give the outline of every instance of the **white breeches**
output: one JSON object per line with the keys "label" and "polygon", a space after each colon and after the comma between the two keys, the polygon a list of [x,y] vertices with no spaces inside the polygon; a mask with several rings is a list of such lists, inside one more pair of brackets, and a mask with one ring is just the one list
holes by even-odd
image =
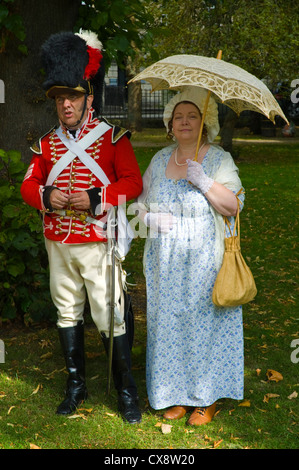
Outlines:
{"label": "white breeches", "polygon": [[[111,297],[110,293],[111,275],[111,266],[107,264],[107,244],[98,242],[72,245],[65,244],[45,239],[50,268],[50,289],[53,302],[58,311],[57,327],[64,327],[75,326],[79,320],[83,320],[83,316],[87,293],[92,318],[98,330],[108,336],[110,332],[110,309]],[[122,285],[122,273],[120,265],[116,261],[115,266],[115,302],[114,337],[126,333],[124,318],[124,299]]]}

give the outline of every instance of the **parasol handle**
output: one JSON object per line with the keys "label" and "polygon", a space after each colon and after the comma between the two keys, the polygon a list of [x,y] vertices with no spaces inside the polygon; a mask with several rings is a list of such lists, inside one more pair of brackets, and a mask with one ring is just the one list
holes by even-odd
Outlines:
{"label": "parasol handle", "polygon": [[[205,118],[209,102],[210,96],[211,96],[211,92],[212,91],[208,90],[207,98],[206,99],[204,109],[202,115],[202,117],[200,129],[197,144],[196,151],[194,161],[197,161],[199,148],[202,136],[202,134]],[[222,56],[222,50],[219,50],[217,55],[217,59],[220,60],[221,60]]]}

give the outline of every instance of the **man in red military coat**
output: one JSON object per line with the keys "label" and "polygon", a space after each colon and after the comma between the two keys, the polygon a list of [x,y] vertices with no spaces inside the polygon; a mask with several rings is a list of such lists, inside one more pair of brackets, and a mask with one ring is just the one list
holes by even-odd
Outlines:
{"label": "man in red military coat", "polygon": [[[43,226],[50,267],[50,286],[52,298],[58,313],[57,325],[68,372],[66,397],[57,410],[57,414],[70,414],[87,396],[85,377],[83,312],[87,294],[92,317],[101,335],[105,347],[108,352],[110,315],[110,267],[107,261],[107,221],[109,209],[136,197],[142,192],[142,181],[139,168],[130,142],[128,132],[113,126],[97,117],[104,74],[102,62],[101,45],[94,33],[86,32],[75,34],[66,32],[52,35],[42,47],[42,57],[47,76],[44,86],[47,96],[55,100],[59,124],[42,137],[32,148],[33,156],[22,185],[21,190],[23,200],[43,213]],[[125,420],[131,423],[140,422],[141,416],[138,406],[137,388],[131,372],[130,350],[124,317],[124,299],[120,264],[116,263],[117,277],[115,297],[117,301],[114,328],[112,367],[115,386],[118,392],[119,408]]]}

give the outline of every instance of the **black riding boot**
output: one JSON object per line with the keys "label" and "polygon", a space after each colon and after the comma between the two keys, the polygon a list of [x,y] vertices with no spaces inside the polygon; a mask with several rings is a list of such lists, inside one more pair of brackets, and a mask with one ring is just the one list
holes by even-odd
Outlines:
{"label": "black riding boot", "polygon": [[84,329],[83,322],[79,322],[75,327],[58,328],[62,350],[65,358],[67,370],[69,374],[67,382],[66,397],[64,401],[59,406],[57,410],[57,414],[64,414],[62,415],[71,414],[87,397],[87,391],[85,383],[85,370],[84,347]]}
{"label": "black riding boot", "polygon": [[[135,424],[141,422],[141,413],[138,406],[138,401],[137,388],[131,372],[131,357],[128,339],[127,335],[125,333],[124,335],[113,337],[113,345],[112,368],[114,383],[116,389],[118,393],[118,406],[119,410],[122,414],[123,418],[131,424]],[[107,354],[109,349],[109,339],[102,333],[102,338]]]}

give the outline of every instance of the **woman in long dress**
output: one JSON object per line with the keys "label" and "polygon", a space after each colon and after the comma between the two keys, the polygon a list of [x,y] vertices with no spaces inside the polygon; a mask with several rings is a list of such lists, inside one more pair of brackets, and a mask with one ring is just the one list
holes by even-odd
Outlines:
{"label": "woman in long dress", "polygon": [[139,216],[149,228],[144,253],[144,262],[147,291],[147,346],[146,375],[149,403],[153,409],[162,409],[171,407],[163,416],[169,419],[180,419],[192,408],[192,413],[187,423],[193,425],[205,424],[211,420],[215,412],[217,400],[225,397],[243,399],[243,331],[241,306],[230,308],[218,308],[212,302],[212,292],[216,277],[221,265],[224,249],[224,230],[223,215],[233,218],[237,210],[237,200],[235,195],[242,187],[237,168],[230,154],[212,143],[219,130],[217,104],[210,98],[202,139],[196,161],[194,160],[202,113],[206,97],[206,92],[192,86],[172,98],[164,110],[164,123],[175,140],[175,144],[161,150],[154,156],[143,177],[144,189],[138,200]]}

